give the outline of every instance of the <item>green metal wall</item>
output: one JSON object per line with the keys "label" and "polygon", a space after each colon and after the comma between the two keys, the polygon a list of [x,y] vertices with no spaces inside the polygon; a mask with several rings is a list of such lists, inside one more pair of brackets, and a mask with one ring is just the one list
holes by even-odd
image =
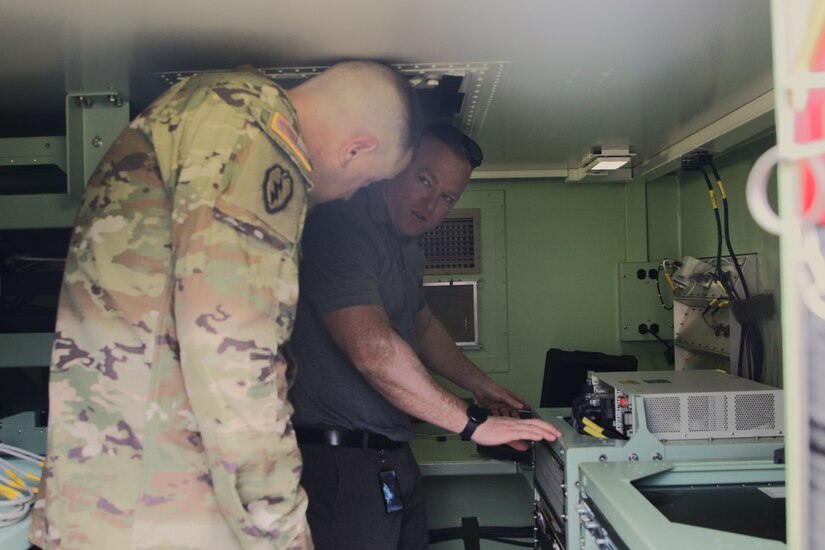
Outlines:
{"label": "green metal wall", "polygon": [[[509,329],[509,364],[506,372],[491,375],[533,403],[538,403],[546,351],[550,347],[637,355],[640,370],[670,369],[663,356],[664,347],[657,342],[620,342],[617,264],[628,261],[659,261],[664,258],[715,256],[715,224],[704,180],[700,174],[671,173],[646,183],[643,193],[629,192],[622,183],[566,183],[557,181],[515,180],[471,183],[467,195],[487,190],[504,190],[506,211],[507,322]],[[737,253],[758,253],[760,285],[763,291],[779,290],[778,240],[758,227],[750,216],[745,203],[745,183],[752,164],[760,154],[775,142],[771,135],[714,159],[729,195],[731,240]],[[781,353],[777,318],[766,323],[767,383],[781,386]],[[647,258],[640,257],[640,242],[628,242],[641,220],[644,224],[642,239]]]}
{"label": "green metal wall", "polygon": [[[647,185],[649,228],[650,261],[658,261],[664,258],[679,258],[686,255],[697,257],[716,256],[716,226],[705,181],[701,173],[680,173],[663,176]],[[758,278],[761,292],[774,292],[778,311],[780,301],[779,290],[779,249],[778,238],[762,230],[753,220],[746,205],[745,192],[747,177],[754,162],[763,152],[775,144],[775,135],[761,138],[714,159],[728,195],[730,218],[730,237],[736,254],[756,253],[758,257]],[[781,349],[779,319],[775,318],[763,322],[766,356],[766,382],[781,387]],[[776,186],[772,184],[771,188],[775,202]]]}
{"label": "green metal wall", "polygon": [[[493,377],[533,403],[538,405],[546,350],[550,347],[596,351],[612,354],[629,353],[638,356],[641,370],[668,369],[659,342],[620,342],[618,264],[630,261],[658,261],[665,257],[679,258],[683,255],[708,256],[715,254],[715,227],[703,179],[694,175],[670,174],[646,183],[567,183],[556,181],[522,180],[472,182],[460,206],[478,206],[490,190],[504,193],[504,241],[506,288],[506,318],[508,333],[505,350],[496,350],[508,364]],[[458,525],[460,514],[478,514],[484,525],[508,525],[529,524],[529,488],[520,478],[479,480],[471,477],[458,480],[428,479],[429,513],[436,527]],[[769,136],[716,159],[729,194],[731,210],[731,236],[736,252],[759,254],[761,288],[779,289],[778,240],[762,231],[750,218],[744,200],[746,177],[756,157],[775,142]],[[56,197],[8,198],[0,198],[0,219],[4,228],[68,225],[73,217],[70,200]],[[768,381],[779,385],[781,376],[778,321],[767,325]],[[496,497],[493,504],[465,491],[467,487],[483,487]],[[508,510],[523,509],[515,516],[494,503],[515,502]],[[459,541],[433,546],[445,550],[463,547]],[[492,242],[482,242],[482,256]],[[482,317],[480,323],[501,322]],[[488,541],[482,548],[500,547]]]}
{"label": "green metal wall", "polygon": [[[621,183],[567,183],[556,181],[526,180],[472,182],[463,201],[477,206],[478,196],[492,190],[503,192],[505,205],[506,309],[502,309],[508,328],[507,348],[501,354],[507,366],[493,376],[532,402],[538,402],[546,350],[550,347],[599,351],[612,354],[631,353],[639,358],[641,370],[667,369],[659,343],[624,343],[619,340],[619,328],[617,264],[628,261],[658,261],[665,257],[715,255],[715,227],[705,185],[699,174],[669,174],[647,183],[640,194]],[[744,198],[746,177],[756,157],[774,143],[774,137],[766,137],[715,159],[728,191],[731,210],[731,237],[737,253],[758,253],[760,285],[763,290],[778,290],[778,240],[757,226],[748,213]],[[0,218],[3,227],[39,227],[71,224],[73,200],[54,196],[0,197]],[[780,384],[780,350],[778,322],[767,322],[768,382]],[[481,324],[503,321],[481,318]],[[648,258],[639,257],[646,247]]]}

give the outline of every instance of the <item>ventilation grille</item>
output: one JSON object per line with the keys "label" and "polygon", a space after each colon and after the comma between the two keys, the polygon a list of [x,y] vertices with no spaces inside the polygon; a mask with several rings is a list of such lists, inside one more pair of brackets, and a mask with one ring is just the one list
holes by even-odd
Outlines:
{"label": "ventilation grille", "polygon": [[648,420],[648,428],[651,433],[666,433],[679,432],[681,428],[681,423],[680,400],[678,396],[668,396],[664,397],[653,397],[645,399],[644,403],[646,416]]}
{"label": "ventilation grille", "polygon": [[728,431],[728,400],[726,395],[692,395],[688,397],[688,427],[689,431]]}
{"label": "ventilation grille", "polygon": [[457,274],[480,273],[481,269],[479,253],[480,246],[479,237],[479,209],[462,209],[455,210],[439,225],[422,237],[421,242],[425,257],[425,273],[433,275],[442,274]]}
{"label": "ventilation grille", "polygon": [[766,392],[723,392],[663,395],[649,395],[644,397],[644,408],[649,432],[661,440],[719,438],[776,437],[783,434],[782,401],[781,390]]}
{"label": "ventilation grille", "polygon": [[[505,68],[509,65],[510,61],[410,63],[391,65],[399,72],[407,78],[411,86],[425,92],[438,85],[444,77],[462,78],[458,92],[464,96],[456,126],[472,137],[476,137],[480,134],[504,76]],[[287,89],[322,72],[327,66],[293,66],[284,67],[258,68],[267,76]],[[184,78],[197,73],[216,72],[214,71],[170,71],[153,73],[170,87]],[[427,101],[422,101],[423,107],[427,107]]]}
{"label": "ventilation grille", "polygon": [[743,394],[735,396],[735,414],[736,430],[772,429],[776,428],[775,401],[773,394],[766,393],[764,394]]}

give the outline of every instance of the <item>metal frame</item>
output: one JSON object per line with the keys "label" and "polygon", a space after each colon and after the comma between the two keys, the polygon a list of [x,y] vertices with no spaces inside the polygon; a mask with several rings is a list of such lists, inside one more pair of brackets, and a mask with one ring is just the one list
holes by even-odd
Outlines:
{"label": "metal frame", "polygon": [[[537,416],[555,425],[561,432],[562,436],[557,441],[537,443],[535,447],[535,490],[537,527],[543,521],[553,524],[565,533],[564,540],[553,541],[560,549],[573,550],[580,548],[580,520],[575,511],[579,500],[579,469],[583,464],[605,462],[658,462],[663,460],[686,461],[737,459],[771,459],[775,451],[785,445],[782,437],[673,441],[661,442],[647,430],[647,423],[643,404],[639,401],[638,412],[639,429],[629,441],[609,439],[603,440],[580,434],[565,421],[571,410],[564,408],[537,409]],[[555,517],[543,517],[540,508],[553,500],[553,494],[559,495],[563,505],[562,509],[553,509]],[[553,548],[552,543],[536,546],[542,550]],[[557,479],[560,468],[561,479]]]}
{"label": "metal frame", "polygon": [[66,167],[69,183],[69,194],[76,198],[81,198],[86,184],[105,153],[129,122],[129,103],[118,93],[114,91],[86,92],[69,93],[66,98],[66,120],[68,144],[66,154]]}
{"label": "metal frame", "polygon": [[473,295],[472,302],[472,312],[474,327],[473,341],[455,341],[456,345],[462,348],[471,349],[476,349],[480,347],[479,333],[478,296],[478,280],[458,280],[440,281],[423,282],[424,287],[432,286],[431,287],[439,286],[448,287],[471,286]]}
{"label": "metal frame", "polygon": [[581,466],[579,481],[582,501],[580,508],[582,549],[629,548],[635,550],[660,550],[664,548],[675,550],[694,548],[757,549],[769,550],[787,548],[784,542],[671,522],[634,487],[634,482],[659,474],[678,485],[702,485],[750,483],[784,486],[785,477],[784,466],[766,460],[714,461],[682,463],[667,462],[586,464]]}

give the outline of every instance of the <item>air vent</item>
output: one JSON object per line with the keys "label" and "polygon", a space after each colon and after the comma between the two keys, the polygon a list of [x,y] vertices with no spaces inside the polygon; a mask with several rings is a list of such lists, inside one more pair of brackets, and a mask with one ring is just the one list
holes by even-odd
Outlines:
{"label": "air vent", "polygon": [[[455,125],[472,137],[478,138],[503,77],[504,71],[509,61],[492,62],[417,63],[397,64],[391,65],[409,79],[410,85],[419,90],[423,106],[430,109],[426,114],[429,119],[443,119],[448,112],[455,120],[444,120]],[[323,71],[327,66],[288,67],[260,68],[266,75],[287,89]],[[154,73],[168,85],[172,85],[182,79],[193,75],[197,71],[170,71]],[[443,85],[442,93],[433,93]]]}
{"label": "air vent", "polygon": [[649,431],[653,434],[679,432],[681,428],[682,420],[679,396],[663,396],[661,397],[650,397],[645,399],[644,404],[648,427]]}
{"label": "air vent", "polygon": [[735,407],[736,429],[741,430],[774,429],[776,426],[776,405],[774,395],[769,393],[737,394],[735,400]]}
{"label": "air vent", "polygon": [[456,209],[440,224],[422,237],[421,243],[425,256],[425,274],[431,275],[480,273],[481,269],[479,253],[480,247],[480,238],[479,225],[480,213],[479,209]]}
{"label": "air vent", "polygon": [[706,395],[690,395],[687,397],[688,413],[688,427],[689,431],[694,432],[698,431],[709,432],[728,431],[728,400],[726,395],[704,394]]}

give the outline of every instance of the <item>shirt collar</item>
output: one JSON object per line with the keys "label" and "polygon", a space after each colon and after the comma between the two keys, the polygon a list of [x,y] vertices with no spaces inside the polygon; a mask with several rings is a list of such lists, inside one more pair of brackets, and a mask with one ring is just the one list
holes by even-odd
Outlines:
{"label": "shirt collar", "polygon": [[387,207],[383,195],[383,189],[385,182],[374,182],[363,190],[366,196],[367,208],[368,215],[375,223],[379,223],[391,225]]}
{"label": "shirt collar", "polygon": [[375,182],[358,192],[364,194],[365,198],[367,214],[374,223],[388,225],[387,230],[393,234],[402,242],[418,241],[419,237],[410,237],[397,235],[395,229],[389,216],[388,209],[383,194],[384,186],[388,184],[388,180]]}

